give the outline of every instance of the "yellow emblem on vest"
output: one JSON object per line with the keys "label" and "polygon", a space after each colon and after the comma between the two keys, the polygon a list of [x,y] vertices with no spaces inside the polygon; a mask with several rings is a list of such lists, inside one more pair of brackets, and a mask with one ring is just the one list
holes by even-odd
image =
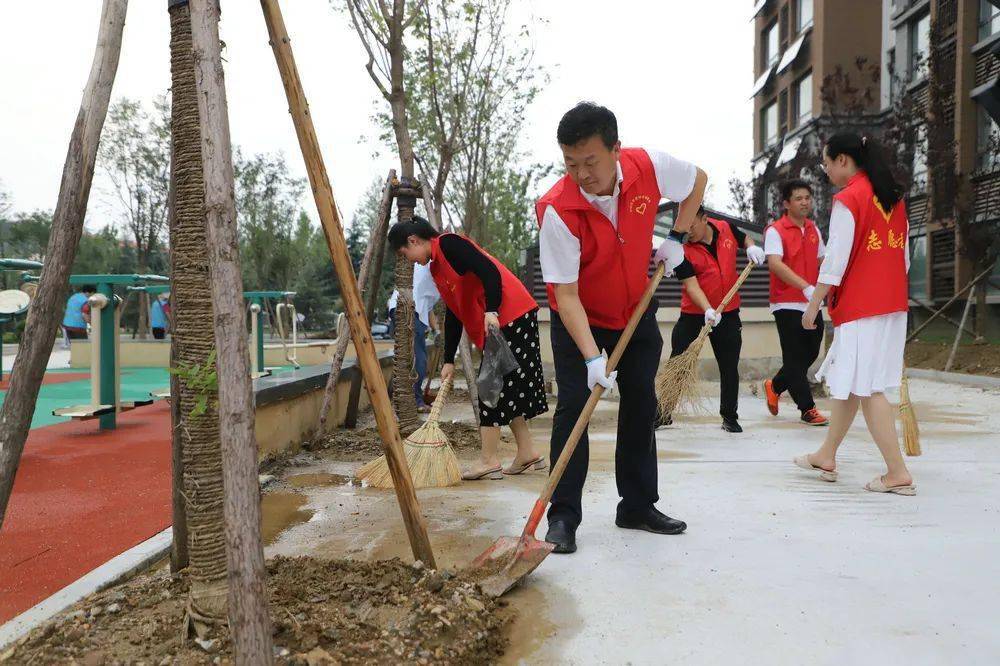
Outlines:
{"label": "yellow emblem on vest", "polygon": [[885,210],[882,206],[877,197],[873,195],[872,200],[875,206],[880,213],[883,217],[886,222],[890,221],[892,211],[891,210],[887,212]]}

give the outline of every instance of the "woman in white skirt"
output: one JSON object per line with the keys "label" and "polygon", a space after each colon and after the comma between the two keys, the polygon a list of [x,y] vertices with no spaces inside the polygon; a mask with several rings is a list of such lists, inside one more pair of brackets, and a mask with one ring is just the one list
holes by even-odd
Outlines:
{"label": "woman in white skirt", "polygon": [[901,386],[908,305],[908,224],[901,188],[894,179],[880,151],[869,138],[850,133],[839,133],[830,138],[824,147],[823,168],[833,184],[843,189],[835,196],[831,214],[827,250],[818,281],[802,320],[805,329],[814,329],[816,316],[825,296],[834,326],[834,339],[817,377],[824,378],[833,399],[830,427],[823,445],[816,452],[794,459],[798,467],[818,471],[823,481],[837,480],[836,452],[861,406],[868,428],[887,465],[887,471],[864,486],[869,491],[905,495],[915,495],[915,486],[901,454],[895,423],[896,409],[885,397],[886,390]]}

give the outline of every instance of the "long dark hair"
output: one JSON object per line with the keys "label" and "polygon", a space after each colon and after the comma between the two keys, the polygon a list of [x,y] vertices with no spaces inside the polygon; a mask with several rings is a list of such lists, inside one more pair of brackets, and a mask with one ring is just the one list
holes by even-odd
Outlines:
{"label": "long dark hair", "polygon": [[864,170],[872,184],[875,196],[885,211],[890,211],[902,197],[903,189],[895,179],[885,159],[882,151],[871,137],[863,137],[851,132],[841,132],[830,137],[826,143],[826,154],[831,160],[842,154],[850,156],[860,169]]}
{"label": "long dark hair", "polygon": [[389,245],[392,251],[397,251],[402,247],[406,245],[409,236],[414,235],[425,240],[430,240],[440,235],[438,231],[425,219],[419,216],[414,216],[412,221],[406,221],[398,222],[392,225],[388,233],[388,239]]}

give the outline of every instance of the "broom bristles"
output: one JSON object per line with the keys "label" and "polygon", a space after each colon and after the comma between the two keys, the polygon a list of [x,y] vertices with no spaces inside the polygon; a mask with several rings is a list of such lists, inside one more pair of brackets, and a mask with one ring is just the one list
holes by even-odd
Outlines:
{"label": "broom bristles", "polygon": [[908,378],[904,371],[900,388],[900,399],[899,410],[903,433],[903,439],[904,451],[907,456],[919,456],[922,452],[920,441],[919,427],[909,393]]}
{"label": "broom bristles", "polygon": [[[461,472],[457,458],[439,424],[440,413],[447,393],[451,386],[451,382],[447,381],[442,384],[428,420],[404,440],[404,455],[415,488],[440,487],[455,485],[461,481]],[[385,454],[360,467],[355,476],[372,487],[390,489],[395,487]]]}
{"label": "broom bristles", "polygon": [[705,341],[705,336],[699,336],[684,352],[664,362],[656,377],[656,392],[658,405],[661,415],[665,416],[670,415],[681,405],[696,404],[700,399],[700,384],[698,376],[699,357]]}

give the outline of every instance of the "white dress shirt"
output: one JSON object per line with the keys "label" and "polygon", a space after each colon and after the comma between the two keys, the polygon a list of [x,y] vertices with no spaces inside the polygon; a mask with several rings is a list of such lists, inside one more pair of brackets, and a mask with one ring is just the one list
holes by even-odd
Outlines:
{"label": "white dress shirt", "polygon": [[[764,249],[765,255],[775,255],[783,258],[783,243],[780,235],[776,228],[772,226],[766,230],[764,240]],[[796,310],[804,313],[808,304],[804,302],[785,302],[783,303],[769,303],[770,312],[772,313],[778,310]],[[817,253],[818,259],[823,259],[826,251],[826,247],[821,233],[817,226],[817,232],[819,241]],[[805,234],[805,224],[800,229],[804,237]]]}

